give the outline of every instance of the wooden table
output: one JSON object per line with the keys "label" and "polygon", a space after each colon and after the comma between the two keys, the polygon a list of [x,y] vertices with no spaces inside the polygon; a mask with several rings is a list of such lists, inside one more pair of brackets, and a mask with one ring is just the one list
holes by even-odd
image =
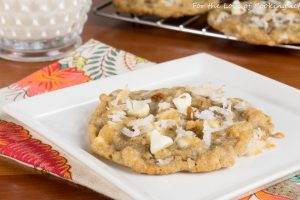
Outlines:
{"label": "wooden table", "polygon": [[[84,31],[83,36],[84,41],[93,38],[113,46],[130,52],[155,62],[161,62],[201,52],[209,53],[252,70],[300,89],[300,52],[276,48],[252,46],[241,43],[203,37],[142,26],[132,26],[131,24],[94,16],[90,13],[90,17]],[[26,199],[68,199],[73,200],[86,199],[106,199],[106,198],[89,190],[57,179],[20,166],[6,160],[0,160],[0,195],[1,199],[11,200]],[[0,87],[4,87],[24,77],[46,65],[48,63],[20,63],[8,61],[0,59]],[[94,3],[101,2],[100,0],[95,0]]]}

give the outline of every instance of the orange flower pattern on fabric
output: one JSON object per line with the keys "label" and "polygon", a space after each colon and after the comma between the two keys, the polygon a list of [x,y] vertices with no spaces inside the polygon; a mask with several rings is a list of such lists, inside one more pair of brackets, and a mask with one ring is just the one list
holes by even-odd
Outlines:
{"label": "orange flower pattern on fabric", "polygon": [[40,140],[32,138],[28,131],[21,126],[13,123],[2,120],[0,120],[0,153],[6,156],[17,160],[32,166],[37,169],[52,173],[60,177],[67,179],[72,179],[71,173],[70,169],[72,168],[68,165],[66,159],[60,155],[58,151],[53,150],[51,146],[43,143]]}
{"label": "orange flower pattern on fabric", "polygon": [[16,87],[24,89],[29,97],[37,95],[43,93],[63,88],[75,85],[89,81],[91,79],[85,75],[83,71],[79,71],[75,68],[68,68],[62,69],[60,63],[56,62],[56,63],[50,65],[28,76],[15,84]]}
{"label": "orange flower pattern on fabric", "polygon": [[257,192],[254,194],[244,198],[240,199],[241,200],[293,200],[291,199],[290,198],[278,195],[272,194],[262,190],[262,191]]}

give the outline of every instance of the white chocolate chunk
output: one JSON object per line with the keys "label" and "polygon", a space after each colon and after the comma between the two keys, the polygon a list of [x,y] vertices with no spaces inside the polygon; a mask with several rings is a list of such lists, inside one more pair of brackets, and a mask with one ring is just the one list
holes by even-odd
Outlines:
{"label": "white chocolate chunk", "polygon": [[163,149],[168,147],[173,144],[173,142],[172,138],[169,137],[164,135],[161,135],[160,132],[155,129],[151,132],[150,137],[150,151],[153,155],[154,154]]}
{"label": "white chocolate chunk", "polygon": [[185,114],[186,116],[187,112],[187,108],[190,106],[191,106],[192,101],[192,97],[188,93],[184,93],[182,94],[176,98],[173,99],[173,102],[176,107],[180,113]]}
{"label": "white chocolate chunk", "polygon": [[233,15],[241,15],[245,13],[246,12],[246,8],[241,4],[239,0],[234,0],[232,4],[231,13]]}
{"label": "white chocolate chunk", "polygon": [[126,101],[127,111],[129,115],[132,115],[138,117],[146,117],[149,113],[150,109],[149,104],[151,101],[152,100],[148,100],[140,101],[127,99]]}
{"label": "white chocolate chunk", "polygon": [[175,140],[177,145],[181,148],[184,149],[182,148],[187,148],[189,146],[189,142],[188,137],[194,137],[196,134],[192,131],[187,131],[183,129],[180,126],[176,131],[177,135]]}
{"label": "white chocolate chunk", "polygon": [[266,12],[266,5],[259,3],[255,3],[252,8],[250,12],[256,15],[264,15]]}
{"label": "white chocolate chunk", "polygon": [[201,112],[196,112],[195,117],[199,119],[206,120],[210,120],[215,119],[214,113],[210,110],[205,110]]}

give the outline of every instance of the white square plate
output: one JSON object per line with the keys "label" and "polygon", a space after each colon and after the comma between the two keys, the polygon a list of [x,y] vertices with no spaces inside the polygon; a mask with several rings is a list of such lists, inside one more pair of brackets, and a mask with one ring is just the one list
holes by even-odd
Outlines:
{"label": "white square plate", "polygon": [[[300,95],[299,90],[288,86],[204,53],[160,64],[151,68],[142,69],[109,78],[72,87],[30,98],[26,100],[7,105],[3,108],[8,114],[21,121],[60,147],[80,161],[85,163],[88,167],[101,175],[130,195],[133,199],[179,200],[186,199],[195,200],[230,199],[239,197],[247,192],[300,170],[300,126]],[[150,89],[161,87],[179,85],[198,85],[209,81],[214,84],[224,84],[229,95],[244,98],[256,106],[261,108],[273,117],[276,129],[286,133],[286,137],[277,142],[277,148],[269,150],[258,156],[239,159],[234,167],[227,169],[209,173],[200,173],[196,174],[184,173],[162,176],[141,175],[103,161],[90,153],[87,137],[87,123],[91,113],[96,107],[99,94],[126,87],[133,90],[140,89]]]}

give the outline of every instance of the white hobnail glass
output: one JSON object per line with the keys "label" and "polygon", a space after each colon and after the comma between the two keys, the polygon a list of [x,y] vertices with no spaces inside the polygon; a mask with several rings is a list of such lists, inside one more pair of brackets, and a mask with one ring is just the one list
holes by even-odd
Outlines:
{"label": "white hobnail glass", "polygon": [[91,6],[91,0],[0,0],[0,57],[18,61],[42,61],[58,59],[74,48],[81,44],[80,34],[87,19],[87,14]]}

